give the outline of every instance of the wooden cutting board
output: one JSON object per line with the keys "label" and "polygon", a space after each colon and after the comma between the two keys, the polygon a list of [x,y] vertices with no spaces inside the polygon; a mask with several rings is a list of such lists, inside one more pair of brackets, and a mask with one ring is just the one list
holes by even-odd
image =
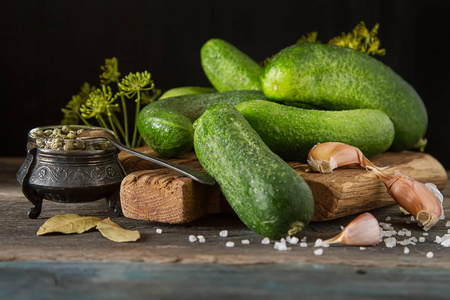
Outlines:
{"label": "wooden cutting board", "polygon": [[[120,153],[119,158],[128,175],[122,181],[120,194],[123,213],[125,217],[142,220],[175,224],[188,223],[207,215],[218,213],[234,213],[222,195],[218,186],[208,186],[200,184],[187,177],[176,172],[159,166],[126,153]],[[394,200],[389,196],[384,185],[373,172],[356,168],[338,169],[329,174],[325,174],[306,172],[307,164],[294,162],[287,163],[302,176],[311,188],[315,201],[315,212],[312,221],[324,221],[362,212],[389,205],[395,204]],[[424,183],[431,182],[437,185],[439,189],[443,189],[447,181],[447,173],[441,164],[429,154],[405,151],[397,153],[385,152],[370,159],[374,164],[381,167],[389,166],[385,171],[389,174],[393,174],[397,169],[406,175]],[[194,152],[190,152],[180,157],[167,160],[199,170],[204,171],[197,159]],[[146,147],[137,150],[151,155],[158,156],[154,151]]]}

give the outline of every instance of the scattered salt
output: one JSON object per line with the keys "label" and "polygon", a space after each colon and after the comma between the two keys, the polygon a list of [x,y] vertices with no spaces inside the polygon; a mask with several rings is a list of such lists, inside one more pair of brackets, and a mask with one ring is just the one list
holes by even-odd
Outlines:
{"label": "scattered salt", "polygon": [[391,217],[389,216],[387,216],[385,220],[387,222],[391,220]]}
{"label": "scattered salt", "polygon": [[410,251],[408,247],[404,247],[404,254],[409,254]]}
{"label": "scattered salt", "polygon": [[314,247],[318,247],[322,246],[322,244],[323,240],[321,239],[317,239],[315,242],[315,243]]}
{"label": "scattered salt", "polygon": [[197,238],[200,243],[205,243],[205,239],[203,235],[198,235]]}
{"label": "scattered salt", "polygon": [[222,230],[221,232],[220,230],[219,236],[223,237],[227,237],[228,235],[228,231],[226,230]]}
{"label": "scattered salt", "polygon": [[284,251],[291,250],[291,248],[287,246],[285,242],[275,242],[274,247],[274,249],[276,249],[280,251]]}
{"label": "scattered salt", "polygon": [[382,230],[382,232],[381,232],[383,237],[390,237],[398,234],[397,233],[395,230]]}
{"label": "scattered salt", "polygon": [[434,253],[430,251],[430,253],[429,251],[426,255],[427,258],[433,258],[434,257]]}
{"label": "scattered salt", "polygon": [[270,243],[270,239],[267,237],[266,237],[260,242],[263,244],[269,244]]}
{"label": "scattered salt", "polygon": [[448,220],[445,225],[445,227],[450,227],[450,221]]}
{"label": "scattered salt", "polygon": [[192,235],[189,236],[189,241],[191,242],[195,242],[197,240],[196,236]]}
{"label": "scattered salt", "polygon": [[226,243],[226,247],[234,247],[235,243],[234,245],[234,242],[230,241]]}
{"label": "scattered salt", "polygon": [[450,247],[450,239],[446,239],[448,240],[445,240],[439,244],[445,247]]}
{"label": "scattered salt", "polygon": [[423,237],[419,237],[419,242],[425,242],[425,238]]}
{"label": "scattered salt", "polygon": [[319,256],[323,254],[323,248],[319,248],[319,249],[314,250],[314,254],[317,256]]}
{"label": "scattered salt", "polygon": [[390,237],[385,239],[384,240],[386,247],[391,248],[395,247],[397,242],[395,238],[394,237]]}
{"label": "scattered salt", "polygon": [[410,245],[416,245],[417,241],[418,242],[417,238],[413,237],[405,239],[402,241],[397,241],[397,243],[403,246]]}
{"label": "scattered salt", "polygon": [[429,233],[424,232],[423,235],[424,236],[429,236]]}
{"label": "scattered salt", "polygon": [[358,249],[362,250],[366,250],[366,247],[361,247]]}
{"label": "scattered salt", "polygon": [[305,242],[301,242],[300,245],[300,247],[307,247],[307,243]]}
{"label": "scattered salt", "polygon": [[156,229],[156,233],[159,234],[163,233],[162,232],[162,229],[158,229],[160,228]]}
{"label": "scattered salt", "polygon": [[301,241],[302,242],[306,242],[307,238],[306,236],[302,238]]}
{"label": "scattered salt", "polygon": [[250,244],[250,241],[247,239],[243,240],[240,242],[243,244]]}
{"label": "scattered salt", "polygon": [[293,244],[297,244],[299,241],[300,240],[296,237],[287,237],[286,240],[288,243]]}

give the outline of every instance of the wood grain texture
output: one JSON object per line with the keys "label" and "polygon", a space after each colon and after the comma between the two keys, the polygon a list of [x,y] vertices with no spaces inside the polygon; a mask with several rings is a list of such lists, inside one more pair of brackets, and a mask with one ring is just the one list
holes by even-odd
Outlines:
{"label": "wood grain texture", "polygon": [[[403,254],[404,247],[399,244],[393,248],[387,248],[384,242],[361,251],[359,247],[343,245],[332,245],[320,256],[314,255],[316,238],[325,239],[337,235],[356,215],[349,216],[325,222],[312,222],[296,235],[299,239],[306,239],[307,247],[303,248],[298,245],[289,245],[291,251],[279,251],[274,248],[274,240],[269,245],[261,244],[262,237],[250,230],[234,214],[219,214],[209,215],[191,223],[178,225],[137,220],[124,217],[114,217],[109,214],[104,200],[82,203],[60,203],[44,200],[42,212],[38,219],[28,219],[27,212],[32,205],[24,196],[15,175],[24,159],[0,158],[0,241],[0,262],[29,262],[40,261],[53,262],[62,268],[55,268],[57,274],[61,274],[64,265],[71,260],[76,266],[81,262],[91,265],[96,262],[108,264],[112,262],[135,262],[141,266],[146,264],[195,265],[221,266],[226,265],[246,266],[253,265],[262,265],[269,274],[282,264],[290,267],[304,265],[321,266],[323,271],[316,278],[321,285],[328,286],[328,270],[322,266],[331,265],[365,268],[370,274],[376,268],[382,268],[389,280],[406,282],[396,275],[395,270],[411,269],[424,275],[424,284],[435,279],[427,276],[424,270],[440,269],[449,271],[450,265],[449,249],[434,242],[437,236],[444,236],[450,228],[446,226],[450,212],[450,185],[443,190],[446,219],[441,221],[424,235],[423,229],[413,222],[394,205],[373,210],[372,213],[378,221],[391,223],[395,231],[406,229],[411,231],[411,237],[418,238],[422,237],[426,240],[409,246],[410,254]],[[78,235],[51,234],[37,237],[36,232],[48,218],[69,213],[97,217],[104,219],[109,217],[123,228],[140,231],[141,239],[134,243],[115,243],[103,237],[100,232],[94,230]],[[189,241],[189,235],[203,235],[207,242],[203,243]],[[348,286],[353,281],[345,276],[341,286]],[[228,230],[228,237],[222,237],[218,234],[223,230]],[[425,256],[431,250],[434,254],[434,258],[430,259]],[[231,248],[225,246],[227,242],[234,242],[235,246]],[[408,237],[396,235],[396,239],[400,241]],[[448,277],[443,277],[446,287],[448,287]],[[241,240],[248,240],[251,244],[242,244]],[[155,229],[161,229],[163,233],[157,233]],[[0,275],[7,274],[3,268]],[[172,269],[171,274],[176,274],[176,269]],[[46,275],[41,272],[39,278]],[[71,282],[66,280],[57,282]]]}
{"label": "wood grain texture", "polygon": [[[232,211],[217,187],[209,187],[199,184],[188,178],[173,171],[169,170],[127,154],[121,154],[120,158],[126,171],[133,172],[124,178],[121,187],[121,200],[123,213],[127,217],[135,219],[176,224],[187,223],[209,214],[218,213],[228,213]],[[338,169],[329,174],[307,172],[308,167],[305,163],[289,162],[287,163],[302,176],[309,185],[312,190],[315,201],[315,212],[312,221],[325,221],[394,204],[394,200],[389,196],[384,185],[373,172],[357,168]],[[405,151],[398,153],[388,152],[375,156],[371,160],[376,166],[387,167],[386,172],[392,175],[396,170],[423,183],[430,182],[435,184],[441,189],[445,188],[447,180],[447,173],[440,163],[430,155],[423,153]],[[203,170],[194,153],[190,152],[181,157],[171,161],[191,167],[198,170]],[[152,155],[156,155],[151,149],[142,147],[141,151]],[[141,170],[145,168],[150,170]]]}

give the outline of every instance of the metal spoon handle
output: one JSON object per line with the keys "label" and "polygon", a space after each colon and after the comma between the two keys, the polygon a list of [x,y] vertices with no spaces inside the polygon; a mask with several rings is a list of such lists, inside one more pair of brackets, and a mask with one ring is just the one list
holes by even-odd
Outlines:
{"label": "metal spoon handle", "polygon": [[200,183],[210,185],[215,185],[216,181],[212,177],[206,173],[201,172],[187,167],[164,160],[159,158],[144,154],[140,152],[131,149],[112,139],[108,139],[112,144],[121,150],[129,153],[142,159],[150,161],[162,166],[169,168],[189,177],[194,180]]}

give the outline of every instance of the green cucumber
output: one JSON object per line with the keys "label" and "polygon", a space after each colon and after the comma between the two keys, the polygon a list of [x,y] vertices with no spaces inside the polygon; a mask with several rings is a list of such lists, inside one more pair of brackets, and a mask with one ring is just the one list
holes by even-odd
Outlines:
{"label": "green cucumber", "polygon": [[244,101],[259,99],[267,99],[261,91],[230,91],[219,93],[194,94],[167,98],[155,101],[147,105],[140,111],[137,122],[139,132],[145,143],[159,154],[166,157],[176,157],[192,149],[193,145],[193,138],[192,123],[211,105],[218,103],[227,103],[234,106]]}
{"label": "green cucumber", "polygon": [[159,98],[159,100],[167,98],[186,95],[195,94],[201,94],[217,92],[218,91],[214,88],[210,87],[205,87],[190,86],[186,87],[179,87],[170,89],[163,93]]}
{"label": "green cucumber", "polygon": [[336,110],[359,109],[363,108],[380,110],[387,114],[393,122],[395,130],[395,137],[390,150],[398,151],[408,149],[416,146],[423,137],[426,131],[428,120],[426,108],[420,97],[411,85],[404,80],[390,68],[378,60],[364,53],[351,49],[327,44],[301,43],[289,47],[274,55],[272,59],[266,67],[262,79],[262,89],[266,96],[272,100],[285,101],[298,101],[327,109]]}
{"label": "green cucumber", "polygon": [[220,92],[234,90],[261,90],[261,76],[264,68],[247,55],[226,41],[219,39],[210,39],[201,47],[201,63],[204,71],[211,84]]}
{"label": "green cucumber", "polygon": [[378,110],[366,109],[360,109],[340,111],[311,110],[288,106],[268,101],[256,100],[237,104],[236,109],[241,113],[272,151],[286,160],[306,161],[310,149],[318,143],[329,142],[341,142],[349,144],[358,148],[368,157],[384,152],[389,148],[394,138],[394,125],[387,115]]}
{"label": "green cucumber", "polygon": [[272,152],[241,114],[229,104],[218,104],[210,107],[204,113],[194,124],[194,148],[201,165],[218,183],[223,194],[241,220],[251,229],[262,236],[276,239],[294,234],[299,231],[310,222],[314,211],[314,202],[311,190],[301,176],[290,167],[277,155]]}

